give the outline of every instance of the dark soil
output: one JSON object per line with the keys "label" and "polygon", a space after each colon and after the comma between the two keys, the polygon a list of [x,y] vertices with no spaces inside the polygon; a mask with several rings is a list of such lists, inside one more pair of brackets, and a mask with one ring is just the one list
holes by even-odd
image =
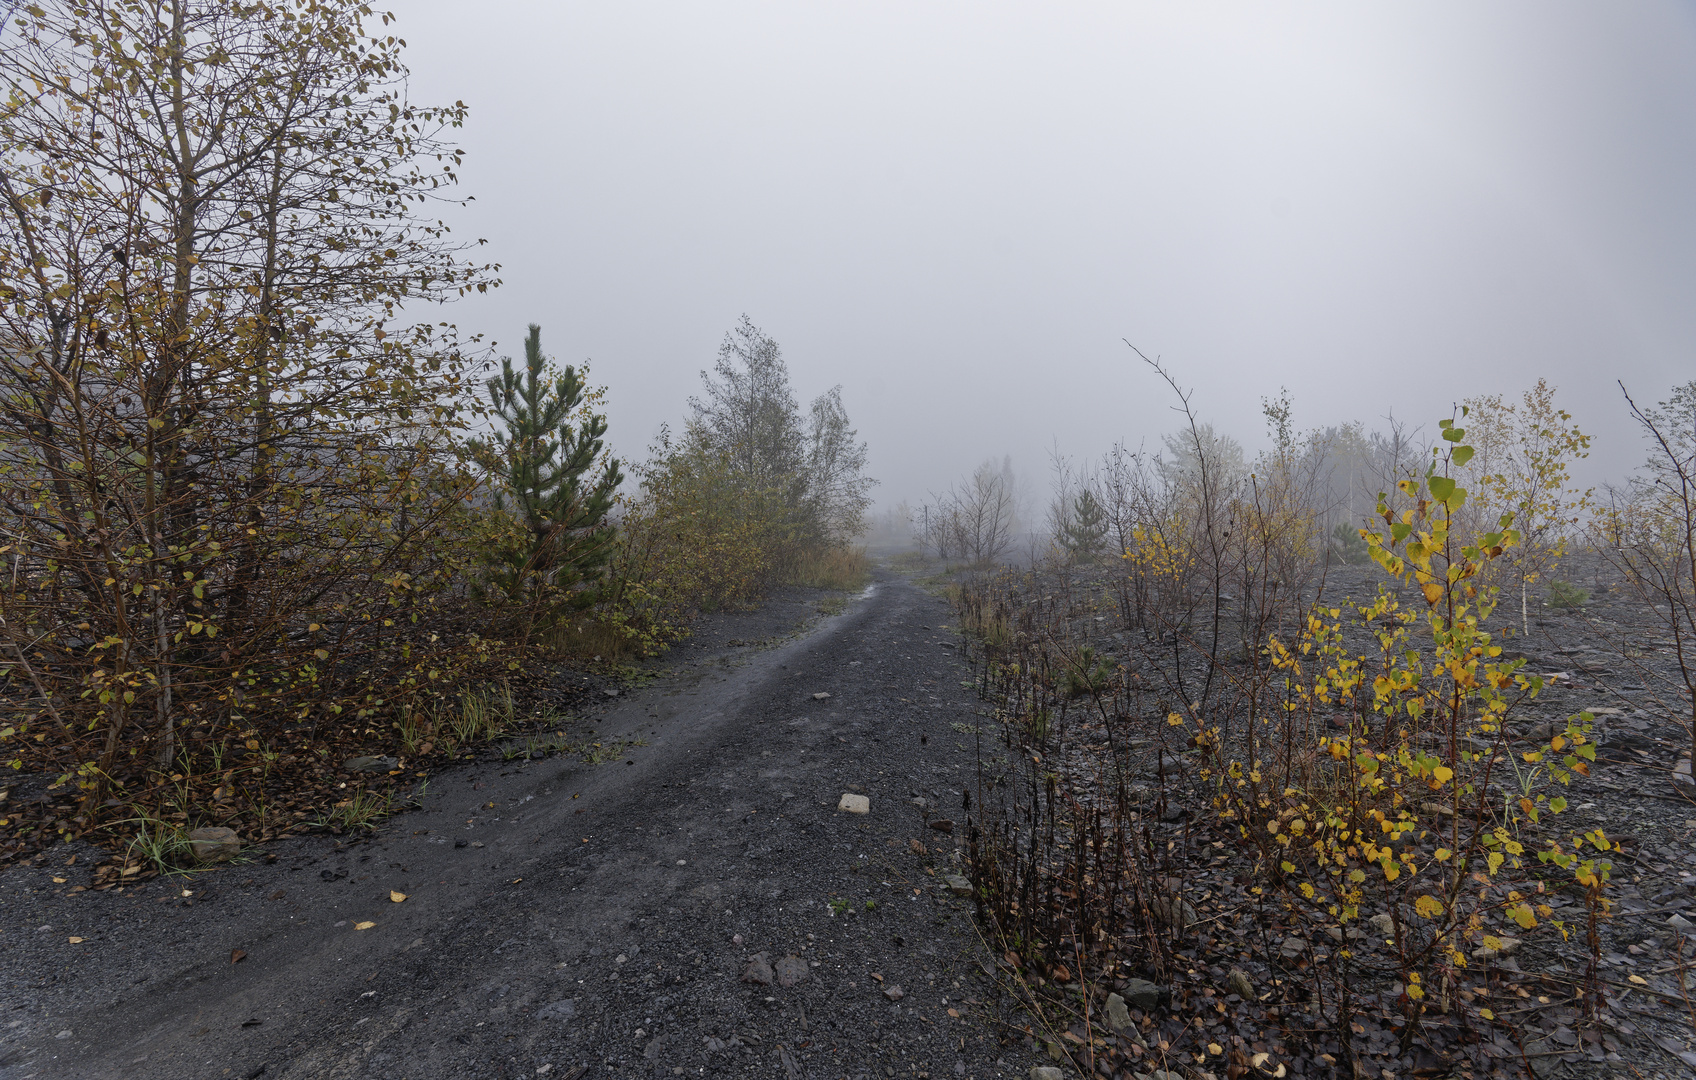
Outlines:
{"label": "dark soil", "polygon": [[[570,735],[627,751],[597,766],[569,756],[504,764],[494,753],[436,774],[417,809],[359,837],[286,837],[216,869],[93,892],[89,868],[102,854],[87,845],[58,845],[41,861],[0,873],[0,1078],[298,1077],[426,1078],[719,1075],[985,1077],[1025,1072],[1029,1055],[998,1043],[987,970],[967,902],[950,894],[942,877],[959,863],[961,835],[926,827],[960,813],[975,768],[971,740],[959,733],[978,712],[940,601],[890,575],[836,616],[819,616],[821,595],[789,591],[758,611],[707,618],[651,684],[607,698]],[[837,810],[844,792],[869,795],[868,816]]]}

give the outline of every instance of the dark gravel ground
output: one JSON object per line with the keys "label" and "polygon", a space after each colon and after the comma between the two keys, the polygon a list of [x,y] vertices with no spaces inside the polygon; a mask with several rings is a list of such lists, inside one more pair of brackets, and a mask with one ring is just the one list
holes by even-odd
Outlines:
{"label": "dark gravel ground", "polygon": [[[292,838],[212,871],[114,891],[66,893],[86,880],[92,852],[56,848],[46,863],[0,874],[0,1078],[348,1077],[375,1080],[547,1076],[993,1077],[1025,1072],[1028,1053],[999,1044],[977,1001],[991,999],[968,903],[945,888],[962,836],[927,828],[926,817],[959,821],[975,760],[963,728],[979,709],[956,653],[944,603],[890,574],[838,616],[819,617],[813,596],[790,592],[759,611],[713,618],[652,684],[613,700],[586,724],[605,746],[638,739],[618,760],[593,766],[566,756],[514,765],[486,759],[435,776],[419,810],[391,819],[366,839]],[[800,982],[763,984],[743,979],[756,954]],[[838,811],[841,794],[869,795],[869,815]]]}

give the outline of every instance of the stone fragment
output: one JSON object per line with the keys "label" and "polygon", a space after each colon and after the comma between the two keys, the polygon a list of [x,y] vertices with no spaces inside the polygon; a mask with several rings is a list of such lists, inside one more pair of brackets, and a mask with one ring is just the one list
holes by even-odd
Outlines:
{"label": "stone fragment", "polygon": [[867,796],[850,793],[844,793],[839,800],[838,810],[859,814],[869,813],[869,800]]}
{"label": "stone fragment", "polygon": [[192,830],[188,835],[193,855],[197,862],[208,863],[225,861],[240,854],[241,848],[239,837],[235,830],[225,827],[205,827]]}
{"label": "stone fragment", "polygon": [[374,773],[387,772],[398,767],[397,759],[387,756],[355,756],[344,761],[343,767],[345,771]]}
{"label": "stone fragment", "polygon": [[1053,1066],[1043,1066],[1039,1065],[1031,1068],[1029,1072],[1029,1080],[1064,1080],[1064,1074],[1061,1069]]}
{"label": "stone fragment", "polygon": [[1280,955],[1287,960],[1293,960],[1304,954],[1307,949],[1307,941],[1295,935],[1289,935],[1283,939],[1280,945]]}
{"label": "stone fragment", "polygon": [[1152,906],[1155,913],[1160,922],[1179,931],[1197,921],[1198,915],[1192,904],[1179,896],[1160,896],[1155,899]]}
{"label": "stone fragment", "polygon": [[949,874],[944,877],[945,883],[950,892],[956,896],[969,897],[973,892],[972,886],[968,878],[958,874]]}
{"label": "stone fragment", "polygon": [[821,701],[829,699],[832,695],[827,692],[817,692],[812,695],[812,699]]}
{"label": "stone fragment", "polygon": [[1688,932],[1695,924],[1685,918],[1680,914],[1675,911],[1666,921],[1666,925],[1678,932],[1683,933]]}
{"label": "stone fragment", "polygon": [[1498,949],[1481,946],[1473,951],[1472,955],[1474,959],[1483,960],[1492,960],[1511,955],[1518,950],[1521,943],[1519,938],[1502,935],[1499,939],[1502,946]]}
{"label": "stone fragment", "polygon": [[1687,757],[1679,759],[1671,775],[1671,780],[1674,785],[1686,787],[1696,786],[1696,782],[1692,778],[1692,768],[1691,759]]}
{"label": "stone fragment", "polygon": [[778,960],[774,966],[775,978],[779,986],[790,988],[808,976],[808,968],[806,962],[796,955],[788,955]]}
{"label": "stone fragment", "polygon": [[928,822],[928,827],[933,830],[948,834],[952,833],[954,826],[954,822],[949,819],[936,819]]}
{"label": "stone fragment", "polygon": [[741,977],[741,981],[762,985],[770,985],[774,978],[774,973],[765,953],[761,952],[751,957]]}
{"label": "stone fragment", "polygon": [[1394,931],[1394,919],[1389,913],[1381,913],[1371,917],[1369,921],[1375,932],[1386,937],[1393,935]]}
{"label": "stone fragment", "polygon": [[883,993],[886,997],[893,1001],[897,1001],[905,997],[905,991],[898,985],[892,985],[884,988]]}
{"label": "stone fragment", "polygon": [[1140,978],[1132,978],[1126,983],[1121,992],[1123,997],[1130,1005],[1147,1012],[1154,1010],[1158,1006],[1162,992],[1160,987],[1153,983]]}
{"label": "stone fragment", "polygon": [[1227,979],[1229,990],[1245,1001],[1252,1001],[1256,998],[1254,985],[1249,976],[1241,968],[1232,968]]}
{"label": "stone fragment", "polygon": [[567,998],[554,1001],[544,1006],[535,1013],[535,1019],[547,1021],[567,1021],[576,1018],[576,1008],[574,999]]}
{"label": "stone fragment", "polygon": [[1106,1019],[1109,1027],[1117,1033],[1122,1032],[1131,1026],[1131,1021],[1124,998],[1119,993],[1110,993],[1106,1001]]}

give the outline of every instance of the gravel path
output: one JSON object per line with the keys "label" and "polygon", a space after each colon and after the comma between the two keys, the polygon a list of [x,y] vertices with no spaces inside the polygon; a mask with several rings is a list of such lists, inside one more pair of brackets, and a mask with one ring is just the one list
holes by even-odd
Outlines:
{"label": "gravel path", "polygon": [[[1023,1073],[1032,1062],[999,1045],[976,1002],[990,1000],[968,903],[946,887],[963,833],[962,794],[972,784],[976,709],[941,601],[886,575],[841,615],[822,619],[776,648],[686,649],[668,677],[615,700],[591,723],[603,745],[639,739],[619,760],[594,766],[569,757],[513,765],[483,760],[433,778],[423,809],[392,819],[367,840],[291,839],[214,872],[149,882],[123,891],[66,893],[88,875],[64,854],[0,875],[0,1078],[286,1077],[387,1080],[540,1076],[992,1077]],[[759,637],[757,614],[718,619],[717,640]],[[868,815],[837,809],[844,793],[869,797]],[[927,827],[927,819],[953,818],[953,834]]]}

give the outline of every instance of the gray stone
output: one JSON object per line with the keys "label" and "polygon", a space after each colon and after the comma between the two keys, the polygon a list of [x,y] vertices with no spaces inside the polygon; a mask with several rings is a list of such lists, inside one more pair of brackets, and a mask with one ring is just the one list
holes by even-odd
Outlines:
{"label": "gray stone", "polygon": [[1064,1080],[1064,1074],[1061,1069],[1053,1066],[1039,1066],[1031,1067],[1029,1074],[1029,1080]]}
{"label": "gray stone", "polygon": [[1671,778],[1673,784],[1687,787],[1696,785],[1696,781],[1693,781],[1691,773],[1692,767],[1690,758],[1682,758],[1675,766]]}
{"label": "gray stone", "polygon": [[1386,937],[1393,935],[1394,931],[1394,919],[1389,913],[1381,913],[1370,918],[1369,922],[1375,932]]}
{"label": "gray stone", "polygon": [[774,978],[774,973],[765,953],[761,952],[752,956],[741,977],[741,981],[764,985],[770,985]]}
{"label": "gray stone", "polygon": [[1474,950],[1472,954],[1473,958],[1481,960],[1491,960],[1512,955],[1519,947],[1521,943],[1518,938],[1502,935],[1499,939],[1502,946],[1498,949],[1483,947]]}
{"label": "gray stone", "polygon": [[848,793],[844,793],[839,800],[838,810],[859,814],[869,813],[869,800],[867,796]]}
{"label": "gray stone", "polygon": [[359,772],[376,773],[387,772],[398,767],[398,762],[396,758],[385,756],[356,756],[346,760],[343,766],[344,770],[351,772]]}
{"label": "gray stone", "polygon": [[812,695],[813,700],[826,700],[830,698],[831,694],[827,692],[817,692]]}
{"label": "gray stone", "polygon": [[235,830],[225,827],[204,827],[190,831],[188,837],[195,860],[204,863],[222,862],[239,855],[241,850],[241,843]]}
{"label": "gray stone", "polygon": [[1161,996],[1161,988],[1154,983],[1138,978],[1129,979],[1122,990],[1123,998],[1131,1005],[1146,1012],[1151,1011],[1157,1007]]}
{"label": "gray stone", "polygon": [[972,895],[973,891],[970,881],[962,875],[956,874],[949,874],[944,877],[945,883],[950,892],[957,896],[968,897]]}
{"label": "gray stone", "polygon": [[1254,984],[1248,975],[1241,968],[1232,968],[1227,979],[1229,990],[1245,1001],[1252,1001],[1256,998]]}
{"label": "gray stone", "polygon": [[1280,953],[1283,958],[1292,960],[1299,957],[1307,951],[1307,941],[1295,935],[1289,935],[1283,939],[1280,945]]}
{"label": "gray stone", "polygon": [[1172,896],[1160,896],[1153,901],[1153,909],[1160,922],[1177,930],[1181,930],[1197,921],[1198,914],[1192,904],[1182,897]]}
{"label": "gray stone", "polygon": [[774,966],[775,977],[778,984],[783,987],[791,987],[804,979],[808,974],[808,968],[806,962],[796,955],[789,955],[778,960]]}
{"label": "gray stone", "polygon": [[1695,924],[1684,918],[1681,914],[1674,912],[1666,921],[1666,925],[1681,933],[1689,931]]}
{"label": "gray stone", "polygon": [[603,689],[604,695],[609,698],[616,698],[620,692],[617,687],[607,687]]}
{"label": "gray stone", "polygon": [[1131,1021],[1124,998],[1119,993],[1110,993],[1106,1001],[1106,1019],[1110,1028],[1117,1032],[1122,1032],[1131,1026]]}
{"label": "gray stone", "polygon": [[566,998],[558,1000],[545,1005],[534,1014],[536,1019],[548,1021],[566,1021],[574,1019],[576,1015],[575,999]]}
{"label": "gray stone", "polygon": [[893,985],[884,988],[883,992],[886,997],[893,1001],[897,1001],[901,999],[905,996],[905,991],[898,985]]}

